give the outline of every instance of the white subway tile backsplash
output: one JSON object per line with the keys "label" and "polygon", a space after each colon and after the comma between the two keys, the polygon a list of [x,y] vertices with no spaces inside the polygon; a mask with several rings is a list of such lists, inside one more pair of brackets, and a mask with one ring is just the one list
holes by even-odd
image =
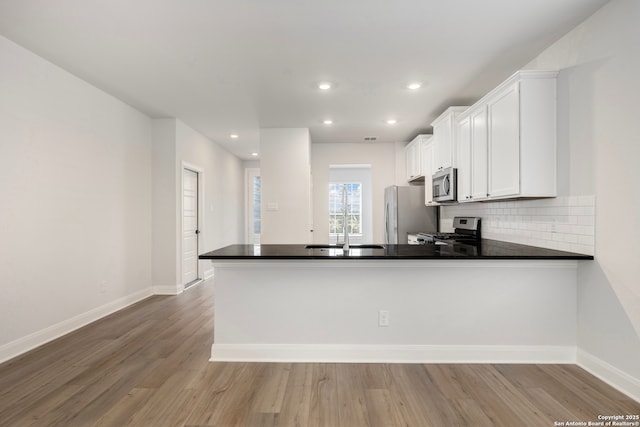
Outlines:
{"label": "white subway tile backsplash", "polygon": [[566,234],[565,237],[565,241],[571,243],[578,243],[579,238],[577,237],[580,237],[574,234]]}
{"label": "white subway tile backsplash", "polygon": [[578,225],[591,226],[595,225],[594,224],[594,216],[578,216],[576,221]]}
{"label": "white subway tile backsplash", "polygon": [[441,231],[453,231],[453,217],[458,216],[477,216],[482,218],[482,234],[486,238],[593,255],[595,244],[595,196],[565,196],[555,198],[494,202],[466,203],[441,207]]}
{"label": "white subway tile backsplash", "polygon": [[589,195],[591,196],[580,196],[579,199],[579,205],[582,206],[595,206],[595,196],[593,195]]}

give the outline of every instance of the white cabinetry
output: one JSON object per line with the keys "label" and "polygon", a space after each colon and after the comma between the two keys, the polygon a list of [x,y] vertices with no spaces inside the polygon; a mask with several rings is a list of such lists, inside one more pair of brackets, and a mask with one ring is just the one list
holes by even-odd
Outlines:
{"label": "white cabinetry", "polygon": [[423,148],[431,139],[432,135],[426,135],[422,134],[415,137],[405,148],[407,179],[408,183],[421,183],[425,181],[425,167],[426,163],[429,163],[429,183],[430,181],[430,177],[431,161],[423,160]]}
{"label": "white cabinetry", "polygon": [[457,147],[456,151],[457,157],[457,201],[462,202],[468,201],[471,197],[471,179],[472,171],[471,148],[471,118],[466,114],[458,118],[457,123]]}
{"label": "white cabinetry", "polygon": [[447,109],[431,124],[433,128],[434,150],[434,171],[441,170],[448,167],[456,167],[455,163],[456,155],[456,129],[455,125],[457,116],[468,108],[464,106],[454,106]]}
{"label": "white cabinetry", "polygon": [[425,205],[429,206],[438,205],[438,203],[433,201],[433,196],[432,177],[434,169],[433,170],[434,150],[434,141],[430,136],[427,140],[426,138],[421,145],[421,154],[422,170],[425,182]]}
{"label": "white cabinetry", "polygon": [[541,71],[529,70],[517,72],[483,99],[487,106],[488,152],[488,194],[491,199],[501,198],[530,197],[556,197],[556,71]]}
{"label": "white cabinetry", "polygon": [[405,147],[406,165],[406,178],[408,182],[412,182],[413,180],[418,179],[420,172],[420,160],[419,156],[420,154],[418,141],[414,140]]}
{"label": "white cabinetry", "polygon": [[556,197],[556,71],[519,71],[460,115],[456,122],[457,142],[458,198],[460,202],[490,199]]}
{"label": "white cabinetry", "polygon": [[482,200],[488,197],[488,140],[487,117],[487,107],[481,104],[480,106],[472,109],[470,113],[471,127],[471,159],[472,163],[471,176],[471,200]]}
{"label": "white cabinetry", "polygon": [[457,118],[457,156],[458,202],[477,201],[487,199],[487,139],[487,109],[485,104],[471,107]]}
{"label": "white cabinetry", "polygon": [[489,144],[489,195],[493,198],[520,195],[520,110],[519,83],[514,83],[499,91],[487,104],[488,110],[490,139]]}

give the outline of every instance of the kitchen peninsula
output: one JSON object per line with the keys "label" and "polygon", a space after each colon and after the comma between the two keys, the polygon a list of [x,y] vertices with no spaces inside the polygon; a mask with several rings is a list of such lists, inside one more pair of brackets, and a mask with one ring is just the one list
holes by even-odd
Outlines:
{"label": "kitchen peninsula", "polygon": [[479,245],[387,245],[377,248],[352,247],[346,252],[338,246],[308,248],[304,245],[233,245],[201,255],[199,259],[210,259],[214,265],[215,309],[215,333],[211,361],[364,362],[575,362],[577,264],[594,258],[586,255],[483,239]]}

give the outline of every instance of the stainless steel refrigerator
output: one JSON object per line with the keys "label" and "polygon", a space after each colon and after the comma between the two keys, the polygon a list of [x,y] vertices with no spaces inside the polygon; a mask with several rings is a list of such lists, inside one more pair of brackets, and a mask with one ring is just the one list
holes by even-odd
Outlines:
{"label": "stainless steel refrigerator", "polygon": [[429,207],[425,206],[425,194],[423,186],[390,186],[385,189],[385,243],[390,244],[407,244],[407,237],[408,233],[419,232],[426,232],[430,233],[438,231],[439,210],[437,206]]}

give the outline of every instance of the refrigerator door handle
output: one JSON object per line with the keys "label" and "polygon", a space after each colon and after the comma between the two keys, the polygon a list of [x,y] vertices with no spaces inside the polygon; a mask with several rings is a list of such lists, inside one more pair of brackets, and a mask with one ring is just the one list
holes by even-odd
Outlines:
{"label": "refrigerator door handle", "polygon": [[389,206],[387,202],[385,205],[385,243],[390,243],[389,240]]}

